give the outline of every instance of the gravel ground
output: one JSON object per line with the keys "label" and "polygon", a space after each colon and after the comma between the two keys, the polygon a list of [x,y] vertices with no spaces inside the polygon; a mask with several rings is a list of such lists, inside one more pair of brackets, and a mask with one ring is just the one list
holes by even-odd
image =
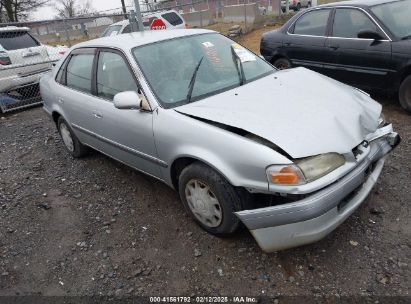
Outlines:
{"label": "gravel ground", "polygon": [[392,296],[409,296],[411,289],[410,271],[411,253],[410,191],[411,187],[411,118],[395,104],[380,99],[384,104],[384,112],[387,119],[393,122],[404,140],[388,160],[376,188],[361,208],[333,233],[316,244],[272,254],[264,254],[246,230],[233,237],[219,238],[204,233],[185,213],[176,193],[160,182],[137,172],[96,152],[80,160],[73,160],[64,149],[54,125],[40,107],[0,117],[0,295],[186,295],[271,295],[322,295],[357,296],[361,295]]}

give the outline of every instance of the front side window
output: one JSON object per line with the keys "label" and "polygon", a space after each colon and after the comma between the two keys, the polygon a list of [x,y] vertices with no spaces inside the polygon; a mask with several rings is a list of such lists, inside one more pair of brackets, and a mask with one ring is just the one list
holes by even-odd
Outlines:
{"label": "front side window", "polygon": [[319,36],[325,36],[326,34],[327,26],[330,13],[330,10],[326,9],[320,10],[315,10],[305,14],[297,20],[296,24],[295,22],[294,34],[304,35]]}
{"label": "front side window", "polygon": [[132,74],[127,64],[121,55],[111,52],[101,51],[98,59],[97,74],[97,96],[110,100],[118,93],[126,91],[134,91],[138,92],[138,87]]}
{"label": "front side window", "polygon": [[406,0],[404,1],[398,1],[377,5],[371,8],[371,10],[394,35],[400,39],[411,39],[411,0]]}
{"label": "front side window", "polygon": [[9,51],[34,47],[41,45],[27,32],[23,31],[24,32],[6,32],[0,33],[0,44],[2,48]]}
{"label": "front side window", "polygon": [[[242,83],[241,61],[246,82],[247,83],[275,72],[274,68],[256,55],[237,44],[233,41],[219,34],[212,33],[185,37],[163,41],[134,48],[132,52],[146,79],[149,83],[159,102],[166,108],[174,107],[198,100],[239,86]],[[197,66],[198,70],[192,89],[191,99],[188,97],[193,76]]]}
{"label": "front side window", "polygon": [[359,10],[355,9],[337,9],[335,14],[333,28],[333,37],[350,38],[357,38],[360,31],[367,30],[378,31],[377,27],[375,24],[366,14]]}
{"label": "front side window", "polygon": [[94,58],[94,54],[73,54],[67,66],[66,71],[66,84],[67,86],[87,93],[91,93],[91,81],[93,62]]}

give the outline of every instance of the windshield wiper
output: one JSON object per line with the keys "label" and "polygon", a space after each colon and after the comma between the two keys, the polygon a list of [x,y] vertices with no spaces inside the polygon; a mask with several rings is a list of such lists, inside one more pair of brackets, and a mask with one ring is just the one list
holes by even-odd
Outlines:
{"label": "windshield wiper", "polygon": [[[232,57],[236,67],[240,81],[240,86],[242,86],[246,82],[243,65],[241,59],[235,51],[234,47],[232,44],[231,47]],[[240,71],[238,67],[238,62],[239,62],[240,67]]]}
{"label": "windshield wiper", "polygon": [[187,103],[190,103],[193,90],[196,78],[197,73],[201,64],[203,60],[204,56],[199,60],[199,61],[194,71],[189,84],[188,88],[187,99]]}
{"label": "windshield wiper", "polygon": [[406,40],[411,39],[411,35],[407,35],[407,36],[401,38],[401,40]]}

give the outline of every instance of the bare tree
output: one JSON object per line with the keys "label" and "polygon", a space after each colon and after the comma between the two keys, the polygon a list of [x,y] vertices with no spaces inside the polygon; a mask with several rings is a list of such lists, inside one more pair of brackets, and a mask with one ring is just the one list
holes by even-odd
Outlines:
{"label": "bare tree", "polygon": [[55,8],[58,13],[58,16],[64,18],[68,18],[78,16],[82,16],[91,15],[95,13],[95,11],[91,4],[89,0],[86,1],[80,4],[77,3],[77,0],[56,0],[57,4],[56,4]]}
{"label": "bare tree", "polygon": [[22,19],[26,19],[29,15],[29,14],[33,12],[42,6],[46,5],[50,0],[0,0],[0,19],[2,22],[6,21],[13,22],[17,22]]}
{"label": "bare tree", "polygon": [[0,2],[0,23],[4,22],[5,17],[4,12],[4,7],[2,2]]}

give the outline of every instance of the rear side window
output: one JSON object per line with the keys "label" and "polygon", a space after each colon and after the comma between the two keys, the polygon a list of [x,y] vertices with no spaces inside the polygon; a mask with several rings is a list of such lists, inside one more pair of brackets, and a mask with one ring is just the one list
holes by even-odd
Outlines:
{"label": "rear side window", "polygon": [[111,52],[101,51],[98,59],[97,74],[97,95],[103,98],[107,99],[112,100],[114,96],[118,93],[126,91],[133,91],[138,92],[138,87],[134,78],[129,68],[128,67],[128,63],[124,60],[122,56],[116,53]]}
{"label": "rear side window", "polygon": [[10,50],[8,51],[22,49],[39,46],[40,44],[27,32],[3,32],[5,33],[0,33],[0,45],[6,50]]}
{"label": "rear side window", "polygon": [[74,54],[71,58],[67,66],[66,83],[67,86],[87,93],[91,93],[91,81],[93,62],[94,58],[94,54]]}
{"label": "rear side window", "polygon": [[179,25],[183,23],[183,20],[174,12],[171,12],[160,15],[164,18],[164,19],[172,25],[174,26]]}
{"label": "rear side window", "polygon": [[357,38],[359,32],[363,30],[367,30],[378,31],[377,27],[369,17],[364,13],[356,9],[337,9],[334,19],[333,32],[333,37],[352,38]]}
{"label": "rear side window", "polygon": [[317,10],[307,13],[297,20],[296,24],[295,22],[294,34],[304,35],[319,36],[325,36],[326,34],[327,26],[330,13],[330,10],[326,10],[322,9],[323,10]]}

